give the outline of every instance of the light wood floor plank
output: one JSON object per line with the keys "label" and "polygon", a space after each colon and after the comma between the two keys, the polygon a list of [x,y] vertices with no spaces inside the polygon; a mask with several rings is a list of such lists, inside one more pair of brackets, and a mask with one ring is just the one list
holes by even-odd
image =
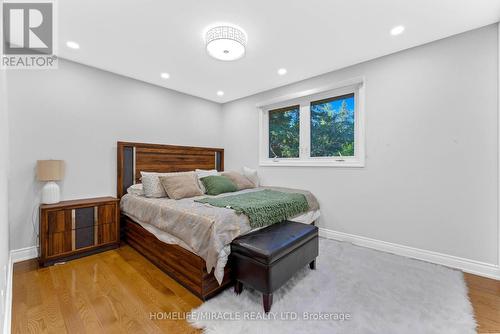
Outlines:
{"label": "light wood floor plank", "polygon": [[39,283],[39,287],[44,304],[44,311],[43,315],[46,326],[49,333],[63,333],[65,330],[65,325],[63,316],[57,296],[57,293],[54,287],[51,273],[48,267],[39,271],[40,276]]}
{"label": "light wood floor plank", "polygon": [[[122,280],[115,275],[102,260],[102,254],[95,256],[96,268],[92,274],[94,277],[93,285],[98,288],[92,292],[97,293],[92,296],[98,305],[109,311],[102,313],[105,317],[101,320],[105,321],[106,325],[114,327],[118,326],[122,332],[132,333],[135,332],[160,333],[159,328],[150,322],[145,320],[144,310],[132,292],[133,287],[128,286],[124,286]],[[81,267],[75,268],[80,275],[85,275]],[[111,255],[109,254],[102,253],[106,255]]]}
{"label": "light wood floor plank", "polygon": [[477,333],[492,333],[500,334],[500,281],[490,279],[470,274],[465,273],[464,276],[469,289],[469,297],[474,309],[475,317],[478,324]]}

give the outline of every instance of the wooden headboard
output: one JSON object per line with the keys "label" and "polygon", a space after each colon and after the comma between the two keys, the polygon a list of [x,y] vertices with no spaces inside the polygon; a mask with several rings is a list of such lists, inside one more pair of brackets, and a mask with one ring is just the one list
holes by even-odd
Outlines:
{"label": "wooden headboard", "polygon": [[216,169],[220,171],[224,171],[224,150],[220,148],[194,147],[153,144],[126,142],[117,142],[117,196],[120,198],[127,193],[127,188],[136,183],[140,182],[140,171],[159,172],[173,172],[192,171],[196,169]]}

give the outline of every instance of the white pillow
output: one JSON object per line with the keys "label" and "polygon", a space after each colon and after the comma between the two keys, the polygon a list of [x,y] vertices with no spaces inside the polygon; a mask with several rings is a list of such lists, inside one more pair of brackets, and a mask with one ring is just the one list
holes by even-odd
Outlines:
{"label": "white pillow", "polygon": [[144,196],[143,184],[134,184],[127,189],[127,193],[133,195],[140,196]]}
{"label": "white pillow", "polygon": [[247,177],[255,186],[255,187],[259,187],[260,183],[260,182],[257,169],[253,169],[246,167],[242,167],[243,175]]}
{"label": "white pillow", "polygon": [[143,187],[144,195],[148,197],[156,198],[167,197],[167,195],[159,179],[159,175],[163,175],[166,173],[146,172],[141,171],[141,179]]}
{"label": "white pillow", "polygon": [[206,192],[206,190],[203,183],[202,183],[200,179],[204,177],[210,176],[219,175],[219,173],[216,169],[208,170],[196,169],[195,172],[198,178],[198,182],[199,186],[203,193],[204,195]]}

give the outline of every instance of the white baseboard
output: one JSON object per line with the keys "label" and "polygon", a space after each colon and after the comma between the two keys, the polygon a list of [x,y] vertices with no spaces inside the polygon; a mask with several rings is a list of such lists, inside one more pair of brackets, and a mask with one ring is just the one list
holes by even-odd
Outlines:
{"label": "white baseboard", "polygon": [[12,263],[15,263],[27,260],[33,259],[38,257],[38,250],[37,246],[32,246],[28,247],[10,251],[10,255],[12,259]]}
{"label": "white baseboard", "polygon": [[13,272],[13,267],[14,263],[36,258],[38,257],[38,248],[34,246],[24,248],[10,251],[7,269],[7,281],[5,301],[5,309],[3,327],[3,334],[11,334],[11,325],[12,303],[12,294]]}
{"label": "white baseboard", "polygon": [[406,246],[355,235],[331,230],[323,228],[319,228],[319,235],[322,237],[342,241],[349,242],[356,245],[374,249],[424,261],[442,265],[473,274],[490,278],[500,280],[500,266],[496,265],[435,252]]}

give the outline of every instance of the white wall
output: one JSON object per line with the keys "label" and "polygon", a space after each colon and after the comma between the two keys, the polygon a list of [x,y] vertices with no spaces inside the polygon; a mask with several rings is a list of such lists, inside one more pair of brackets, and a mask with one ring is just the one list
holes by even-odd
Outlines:
{"label": "white wall", "polygon": [[498,263],[497,189],[498,147],[497,141],[498,53],[497,24],[428,44],[223,105],[224,119],[224,141],[226,152],[226,169],[237,169],[244,165],[258,167],[258,111],[254,105],[272,98],[317,87],[360,76],[366,77],[366,168],[345,168],[263,167],[259,168],[265,184],[270,184],[309,189],[319,198],[322,210],[321,226],[333,230],[494,264]]}
{"label": "white wall", "polygon": [[116,144],[117,140],[201,146],[222,146],[221,124],[222,120],[221,105],[67,61],[61,60],[57,70],[37,71],[9,71],[8,77],[10,141],[11,155],[9,204],[11,250],[35,245],[36,240],[32,225],[33,210],[38,206],[38,198],[41,186],[35,179],[36,159],[62,159],[66,161],[66,176],[61,185],[63,199],[70,199],[111,195],[116,195]]}
{"label": "white wall", "polygon": [[[9,133],[8,124],[7,103],[6,99],[7,97],[5,77],[5,71],[0,70],[0,329],[3,329],[4,314],[6,309],[6,292],[7,288],[6,275],[8,269],[9,247],[9,234],[7,189],[8,181],[8,137]],[[2,12],[0,8],[0,17]]]}
{"label": "white wall", "polygon": [[0,71],[0,328],[3,328],[4,313],[6,309],[6,295],[7,285],[6,274],[8,269],[9,247],[8,203],[7,201],[8,159],[8,120],[6,104],[5,76],[3,71]]}

